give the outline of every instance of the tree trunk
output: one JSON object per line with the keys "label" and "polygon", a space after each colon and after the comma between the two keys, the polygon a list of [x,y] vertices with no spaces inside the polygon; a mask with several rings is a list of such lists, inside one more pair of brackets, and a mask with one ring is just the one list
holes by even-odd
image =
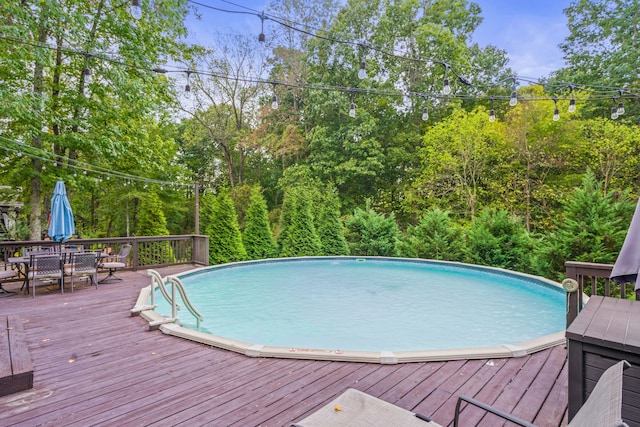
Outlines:
{"label": "tree trunk", "polygon": [[[40,176],[41,168],[41,161],[36,158],[32,158],[32,165],[34,173],[30,183],[31,189],[31,194],[29,204],[30,208],[29,223],[31,240],[38,240],[42,239],[42,229],[41,225],[42,209],[42,203],[41,180]],[[44,66],[41,59],[36,55],[34,70],[33,90],[34,94],[34,104],[32,107],[38,117],[42,117],[44,99],[43,86],[43,80]],[[46,5],[43,5],[39,27],[38,42],[42,44],[46,43],[48,33],[45,22],[47,15],[47,10]],[[39,151],[42,147],[42,122],[36,131],[31,140],[31,145]]]}

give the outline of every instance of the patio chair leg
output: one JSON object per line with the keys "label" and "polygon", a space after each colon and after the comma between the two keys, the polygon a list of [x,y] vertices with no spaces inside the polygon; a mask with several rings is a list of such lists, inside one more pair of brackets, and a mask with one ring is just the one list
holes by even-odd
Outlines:
{"label": "patio chair leg", "polygon": [[98,283],[109,283],[118,281],[122,281],[123,279],[118,277],[114,274],[114,270],[110,269],[108,275],[99,281]]}
{"label": "patio chair leg", "polygon": [[0,284],[0,295],[7,296],[12,295],[17,293],[14,291],[9,291],[5,289],[1,283]]}

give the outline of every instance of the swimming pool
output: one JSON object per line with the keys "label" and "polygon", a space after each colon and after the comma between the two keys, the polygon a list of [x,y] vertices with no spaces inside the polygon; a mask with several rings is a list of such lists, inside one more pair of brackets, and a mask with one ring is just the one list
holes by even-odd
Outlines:
{"label": "swimming pool", "polygon": [[[199,331],[194,318],[184,309],[179,314],[181,326],[172,324],[162,326],[162,331],[255,356],[339,359],[393,363],[408,361],[487,357],[509,357],[527,354],[564,342],[565,314],[565,293],[559,284],[540,278],[497,269],[455,263],[396,258],[316,257],[310,258],[295,258],[237,263],[199,269],[179,275],[194,306],[205,315]],[[156,296],[156,315],[170,315],[170,305],[161,297]]]}

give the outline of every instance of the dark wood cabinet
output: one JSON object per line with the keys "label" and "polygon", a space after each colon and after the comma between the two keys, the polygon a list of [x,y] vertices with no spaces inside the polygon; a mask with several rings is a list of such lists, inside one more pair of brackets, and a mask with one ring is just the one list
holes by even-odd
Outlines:
{"label": "dark wood cabinet", "polygon": [[623,358],[633,365],[625,370],[623,382],[623,405],[622,412],[623,420],[630,426],[640,426],[640,302],[616,298],[593,296],[588,302],[566,331],[568,350],[568,415],[570,421],[588,397],[604,370]]}

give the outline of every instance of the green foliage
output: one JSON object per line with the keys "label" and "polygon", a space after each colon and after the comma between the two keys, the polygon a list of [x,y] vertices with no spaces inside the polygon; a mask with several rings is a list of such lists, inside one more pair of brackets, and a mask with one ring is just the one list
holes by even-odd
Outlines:
{"label": "green foliage", "polygon": [[352,255],[375,256],[398,256],[397,243],[400,236],[400,232],[393,213],[387,217],[374,211],[367,202],[366,209],[356,208],[353,215],[344,223],[347,229],[346,238]]}
{"label": "green foliage", "polygon": [[558,280],[564,277],[564,264],[566,260],[601,263],[613,263],[623,243],[630,221],[634,207],[625,194],[621,195],[620,199],[616,201],[616,194],[612,192],[603,194],[601,182],[596,181],[594,174],[590,170],[584,178],[582,187],[575,190],[564,204],[563,216],[555,221],[556,230],[546,235],[538,247],[538,263],[537,267],[538,273],[544,276]]}
{"label": "green foliage", "polygon": [[[637,18],[640,14],[640,3],[636,0],[583,0],[572,2],[564,11],[567,17],[569,33],[564,43],[559,44],[568,66],[556,73],[556,80],[576,84],[584,84],[594,87],[607,87],[621,89],[628,87],[637,87],[640,59],[638,24]],[[610,97],[599,101],[593,99],[591,111],[587,111],[585,115],[595,116],[611,108]],[[636,102],[628,102],[626,106],[627,113],[620,120],[627,120],[631,123],[636,123],[640,111]]]}
{"label": "green foliage", "polygon": [[260,187],[256,186],[251,188],[249,203],[244,217],[245,225],[242,235],[242,239],[247,255],[248,259],[258,259],[271,258],[278,255],[278,247],[274,240],[269,224],[267,207]]}
{"label": "green foliage", "polygon": [[512,216],[506,211],[502,210],[484,209],[473,221],[467,232],[467,259],[472,263],[508,269],[523,272],[532,272],[532,253],[534,243],[520,220]]}
{"label": "green foliage", "polygon": [[332,255],[349,255],[349,249],[344,234],[344,227],[340,218],[340,202],[335,187],[331,186],[322,194],[320,205],[317,208],[317,214],[315,217],[315,225],[321,244],[322,254],[327,256]]}
{"label": "green foliage", "polygon": [[166,226],[166,220],[159,197],[156,193],[150,192],[141,200],[137,218],[137,235],[142,236],[155,236],[170,235]]}
{"label": "green foliage", "polygon": [[209,259],[211,264],[219,264],[243,260],[247,259],[247,254],[242,241],[242,236],[238,224],[236,212],[231,198],[228,191],[223,190],[218,195],[207,200],[208,205],[206,214],[207,222],[205,225],[206,233],[209,237]]}
{"label": "green foliage", "polygon": [[[156,193],[150,192],[140,202],[137,219],[137,235],[144,236],[158,236],[169,235],[166,225],[166,221],[160,200]],[[176,261],[169,241],[161,242],[141,242],[138,249],[138,256],[140,265],[149,265],[169,263]]]}
{"label": "green foliage", "polygon": [[315,229],[313,216],[311,208],[311,202],[303,188],[297,187],[291,187],[285,193],[282,208],[280,233],[277,239],[281,257],[314,256],[322,255],[321,243]]}
{"label": "green foliage", "polygon": [[463,229],[451,221],[449,213],[438,208],[431,208],[423,214],[417,226],[413,226],[409,225],[405,236],[399,241],[398,247],[400,255],[406,257],[415,257],[429,259],[455,261],[463,262],[466,256],[465,251],[465,243]]}
{"label": "green foliage", "polygon": [[483,108],[478,108],[470,113],[460,109],[454,111],[451,116],[435,125],[425,134],[422,148],[420,152],[421,164],[420,176],[413,183],[406,203],[412,205],[406,208],[414,212],[421,212],[425,207],[437,206],[474,216],[478,207],[490,204],[492,200],[492,194],[487,188],[487,183],[501,178],[495,172],[508,152],[504,144],[503,123],[491,123],[487,120],[488,112]]}

